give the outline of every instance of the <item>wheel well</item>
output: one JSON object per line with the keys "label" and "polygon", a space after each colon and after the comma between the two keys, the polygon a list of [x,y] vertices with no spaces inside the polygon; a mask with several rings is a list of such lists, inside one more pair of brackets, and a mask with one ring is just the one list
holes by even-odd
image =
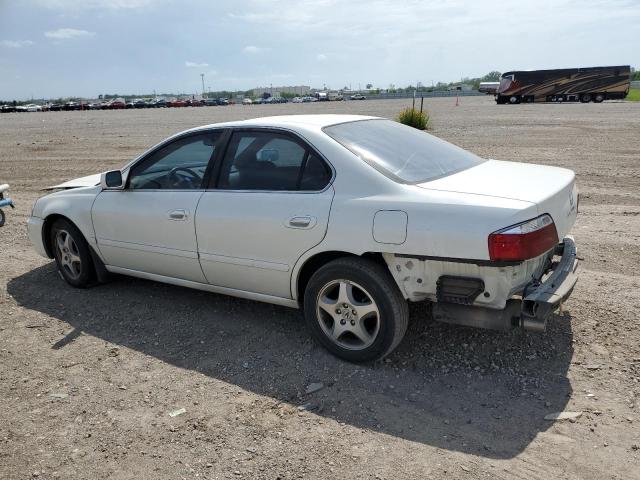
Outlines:
{"label": "wheel well", "polygon": [[[359,257],[352,253],[340,251],[328,251],[319,253],[306,260],[298,275],[297,284],[297,299],[300,304],[303,300],[305,291],[309,281],[315,272],[324,265],[338,258],[347,257]],[[367,252],[359,256],[362,258],[367,258],[387,267],[387,265],[381,253],[377,252]]]}
{"label": "wheel well", "polygon": [[59,219],[64,219],[72,223],[68,218],[62,215],[58,214],[52,214],[47,217],[44,222],[42,230],[43,240],[43,244],[46,252],[49,258],[54,258],[51,242],[51,229],[54,222]]}

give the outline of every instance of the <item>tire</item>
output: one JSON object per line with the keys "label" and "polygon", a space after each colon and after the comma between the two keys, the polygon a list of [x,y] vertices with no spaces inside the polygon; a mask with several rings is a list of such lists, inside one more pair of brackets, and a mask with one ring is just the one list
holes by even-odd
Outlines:
{"label": "tire", "polygon": [[580,101],[583,103],[589,103],[592,99],[592,97],[590,93],[585,93],[580,97]]}
{"label": "tire", "polygon": [[93,263],[88,244],[80,231],[69,221],[65,219],[57,219],[52,226],[50,236],[50,243],[58,269],[65,280],[70,285],[77,288],[85,288],[95,279],[95,272]]}
{"label": "tire", "polygon": [[0,227],[2,227],[5,223],[6,218],[4,213],[2,209],[0,209]]}
{"label": "tire", "polygon": [[385,267],[367,259],[346,257],[334,260],[320,268],[310,279],[304,294],[304,313],[307,324],[313,335],[321,345],[338,357],[350,362],[366,362],[382,359],[393,351],[401,341],[407,329],[409,315],[407,302],[403,297],[389,271]]}
{"label": "tire", "polygon": [[601,103],[604,101],[605,97],[603,94],[595,94],[595,95],[593,99],[594,103]]}
{"label": "tire", "polygon": [[520,102],[520,98],[516,96],[511,96],[509,99],[509,103],[512,104],[519,104]]}

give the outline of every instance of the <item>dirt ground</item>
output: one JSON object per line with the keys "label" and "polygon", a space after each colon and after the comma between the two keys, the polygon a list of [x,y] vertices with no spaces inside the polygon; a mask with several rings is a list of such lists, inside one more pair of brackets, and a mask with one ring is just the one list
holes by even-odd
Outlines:
{"label": "dirt ground", "polygon": [[[401,478],[640,479],[640,178],[640,103],[496,106],[490,97],[464,97],[456,108],[454,99],[426,99],[435,134],[486,157],[563,166],[576,170],[582,197],[574,233],[582,258],[580,281],[562,313],[554,316],[545,334],[484,331],[430,322],[422,306],[413,307],[409,332],[397,351],[378,365],[351,365],[329,355],[309,337],[299,311],[123,277],[108,284],[85,290],[72,289],[59,278],[52,262],[38,256],[29,246],[24,224],[43,186],[117,167],[170,134],[197,125],[273,114],[339,112],[393,116],[411,100],[118,111],[0,114],[0,183],[9,182],[17,210],[7,212],[7,225],[0,229],[0,479],[194,479]],[[548,421],[544,415],[562,411],[583,412],[575,421]],[[307,395],[311,383],[322,383],[323,389]],[[187,412],[173,417],[168,414],[184,407]]]}

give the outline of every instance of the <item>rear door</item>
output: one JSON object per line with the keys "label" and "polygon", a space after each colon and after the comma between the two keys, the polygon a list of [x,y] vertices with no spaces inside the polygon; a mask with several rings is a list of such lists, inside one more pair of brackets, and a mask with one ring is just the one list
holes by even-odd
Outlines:
{"label": "rear door", "polygon": [[208,178],[209,166],[215,151],[216,141],[222,136],[222,132],[202,132],[181,137],[155,150],[132,166],[128,175],[126,188],[120,191],[110,190],[101,192],[93,204],[92,215],[98,246],[108,265],[148,273],[206,283],[198,258],[194,219],[198,203],[204,192],[204,185]]}
{"label": "rear door", "polygon": [[195,222],[201,265],[208,282],[214,285],[278,297],[291,298],[290,279],[293,265],[304,252],[321,242],[326,232],[333,193],[331,182],[334,173],[330,166],[316,151],[295,135],[281,131],[259,129],[255,130],[236,130],[231,134],[225,154],[217,169],[217,178],[202,196],[196,214]]}

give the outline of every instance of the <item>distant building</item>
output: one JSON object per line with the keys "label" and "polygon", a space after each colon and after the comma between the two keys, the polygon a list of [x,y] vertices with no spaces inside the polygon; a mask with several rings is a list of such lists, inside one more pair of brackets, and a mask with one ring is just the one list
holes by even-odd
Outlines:
{"label": "distant building", "polygon": [[257,87],[253,89],[253,95],[256,97],[261,97],[265,93],[269,94],[272,96],[277,97],[284,93],[285,94],[292,94],[296,95],[303,96],[309,93],[312,87],[302,85],[300,86],[289,86]]}

